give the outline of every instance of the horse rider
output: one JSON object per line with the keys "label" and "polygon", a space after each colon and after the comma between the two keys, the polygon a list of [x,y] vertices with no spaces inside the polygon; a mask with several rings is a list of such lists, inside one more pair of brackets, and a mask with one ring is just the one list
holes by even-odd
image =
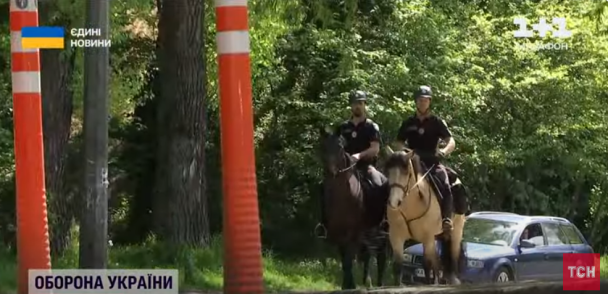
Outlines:
{"label": "horse rider", "polygon": [[[375,168],[380,147],[381,140],[379,126],[366,116],[367,93],[361,90],[357,90],[350,93],[349,98],[351,109],[351,118],[343,123],[335,130],[335,134],[343,137],[346,143],[344,149],[356,162],[355,168],[361,172],[371,184],[372,188],[382,186],[385,181],[385,176]],[[324,197],[325,193],[321,193],[321,221],[315,228],[315,235],[319,238],[325,238],[327,233],[326,227],[327,223],[327,218]]]}
{"label": "horse rider", "polygon": [[[444,120],[443,120],[431,113],[430,109],[430,105],[432,97],[432,89],[428,86],[421,86],[414,92],[414,98],[416,105],[416,111],[414,115],[403,121],[397,135],[397,139],[393,146],[398,150],[403,150],[406,142],[408,147],[418,154],[428,171],[438,183],[436,185],[441,195],[441,209],[443,230],[451,230],[453,227],[451,219],[454,203],[448,173],[445,167],[440,163],[440,159],[445,157],[454,151],[455,147],[455,141]],[[442,149],[438,149],[438,144],[440,139],[448,144]]]}

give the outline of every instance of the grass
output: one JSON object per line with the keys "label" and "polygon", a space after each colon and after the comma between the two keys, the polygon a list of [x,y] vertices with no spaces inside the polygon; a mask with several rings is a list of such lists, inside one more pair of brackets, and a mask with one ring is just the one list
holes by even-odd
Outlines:
{"label": "grass", "polygon": [[[222,243],[221,239],[214,239],[208,249],[189,251],[174,255],[169,255],[166,250],[154,244],[145,246],[125,247],[121,248],[113,247],[110,252],[109,268],[141,268],[176,268],[180,270],[180,288],[187,289],[212,290],[221,290],[223,273],[222,260]],[[268,292],[277,292],[307,290],[334,290],[338,288],[340,279],[340,268],[337,262],[329,259],[324,262],[317,260],[289,261],[280,259],[268,251],[263,255],[264,267],[264,281]],[[16,293],[16,256],[5,251],[0,251],[0,293]],[[53,268],[78,268],[77,248],[73,248],[63,258],[53,261]],[[608,278],[608,256],[603,256],[601,263],[601,278]],[[360,268],[356,268],[357,282],[360,281]],[[387,269],[387,278],[391,275]]]}
{"label": "grass", "polygon": [[602,279],[608,279],[608,255],[605,255],[601,257],[600,266],[600,275]]}
{"label": "grass", "polygon": [[[144,246],[124,247],[120,248],[116,247],[111,248],[108,267],[113,268],[135,269],[140,268],[152,269],[171,268],[180,270],[180,288],[185,289],[214,290],[221,290],[223,277],[223,252],[221,239],[214,239],[208,249],[192,250],[175,255],[167,254],[168,250],[154,244]],[[270,252],[263,253],[264,276],[265,288],[270,292],[277,292],[307,290],[315,290],[322,291],[338,289],[341,271],[338,263],[334,260],[328,259],[323,262],[318,260],[309,260],[291,261],[279,259]],[[0,293],[16,293],[16,255],[0,250]],[[63,258],[53,261],[53,268],[65,269],[70,268],[78,268],[78,261],[77,248],[73,248]],[[357,267],[356,271],[361,272]]]}

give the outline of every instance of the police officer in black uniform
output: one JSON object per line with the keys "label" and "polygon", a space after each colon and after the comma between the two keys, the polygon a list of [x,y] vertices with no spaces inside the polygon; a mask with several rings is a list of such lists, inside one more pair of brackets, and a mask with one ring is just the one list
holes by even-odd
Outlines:
{"label": "police officer in black uniform", "polygon": [[[438,189],[442,196],[441,209],[444,229],[451,230],[452,226],[451,218],[453,213],[453,198],[448,175],[446,168],[441,164],[439,159],[449,155],[455,149],[455,142],[445,122],[441,119],[430,112],[430,106],[432,94],[432,89],[428,86],[421,86],[414,92],[414,97],[416,104],[416,114],[403,121],[398,133],[395,145],[397,150],[401,150],[405,147],[405,143],[419,155],[426,168],[431,170],[429,172],[436,180]],[[445,148],[438,150],[438,144],[440,139],[447,143]]]}
{"label": "police officer in black uniform", "polygon": [[[345,151],[357,161],[355,167],[362,172],[371,183],[373,188],[382,186],[386,181],[386,177],[375,168],[381,143],[379,126],[366,116],[367,93],[358,90],[353,92],[349,95],[349,99],[352,115],[350,119],[340,124],[336,130],[336,134],[340,134],[346,140]],[[326,224],[325,201],[321,200],[321,223],[317,224],[315,231],[317,237],[324,238],[326,234]],[[369,188],[367,193],[371,192]]]}

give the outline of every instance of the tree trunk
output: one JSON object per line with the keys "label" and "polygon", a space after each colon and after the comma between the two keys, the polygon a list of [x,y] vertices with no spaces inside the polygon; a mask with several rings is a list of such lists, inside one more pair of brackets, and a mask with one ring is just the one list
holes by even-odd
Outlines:
{"label": "tree trunk", "polygon": [[[49,206],[50,232],[51,253],[55,256],[61,256],[70,245],[71,240],[70,232],[73,222],[74,211],[71,205],[72,201],[67,186],[66,170],[73,108],[73,94],[71,88],[75,55],[70,50],[41,50],[41,82],[45,163],[45,174],[46,188]],[[41,17],[50,14],[54,8],[51,3],[41,1]],[[55,20],[55,21],[65,26],[65,20]],[[47,22],[40,25],[52,25]]]}
{"label": "tree trunk", "polygon": [[159,27],[161,96],[158,102],[158,162],[156,178],[154,219],[156,220],[155,231],[160,239],[174,245],[182,245],[205,246],[209,240],[209,228],[207,212],[207,200],[204,177],[205,171],[205,115],[206,73],[204,54],[203,0],[164,0],[161,5]]}

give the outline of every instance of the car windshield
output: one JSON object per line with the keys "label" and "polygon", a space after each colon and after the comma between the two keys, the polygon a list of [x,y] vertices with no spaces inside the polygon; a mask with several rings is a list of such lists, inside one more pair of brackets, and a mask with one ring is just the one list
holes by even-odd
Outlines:
{"label": "car windshield", "polygon": [[503,246],[508,246],[511,244],[518,227],[518,224],[514,222],[510,222],[487,219],[474,218],[470,218],[466,221],[463,233],[463,241],[467,242]]}

